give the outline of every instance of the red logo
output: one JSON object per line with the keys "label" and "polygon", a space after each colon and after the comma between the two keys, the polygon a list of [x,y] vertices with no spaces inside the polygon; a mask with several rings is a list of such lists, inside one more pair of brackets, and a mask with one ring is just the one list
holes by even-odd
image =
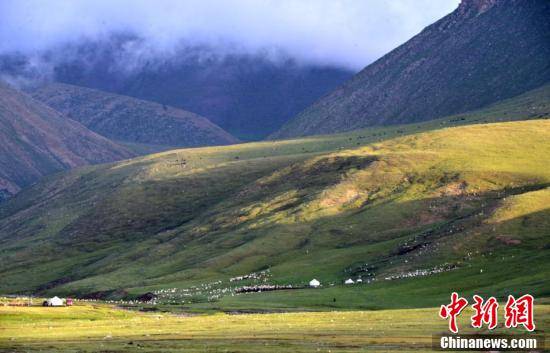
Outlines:
{"label": "red logo", "polygon": [[521,323],[528,331],[532,331],[535,329],[534,318],[534,300],[533,296],[526,294],[516,300],[512,295],[509,295],[508,300],[506,304],[505,311],[505,324],[506,328],[516,327]]}
{"label": "red logo", "polygon": [[442,305],[439,312],[439,316],[444,319],[449,318],[449,328],[451,332],[456,333],[458,332],[457,322],[456,320],[461,311],[467,306],[468,302],[465,298],[459,298],[458,294],[454,291],[451,296],[451,303],[448,305]]}
{"label": "red logo", "polygon": [[[505,307],[504,319],[506,328],[514,328],[523,325],[526,330],[531,331],[535,330],[534,317],[534,297],[528,294],[516,299],[510,294]],[[486,324],[488,329],[492,330],[498,325],[498,311],[499,305],[495,297],[491,297],[486,300],[476,294],[473,297],[474,302],[471,307],[475,311],[471,318],[471,325],[475,328],[482,328],[483,324]],[[459,296],[455,291],[451,295],[451,300],[450,304],[441,306],[439,312],[441,318],[449,320],[449,330],[454,333],[458,333],[457,319],[461,312],[468,304],[468,300]]]}
{"label": "red logo", "polygon": [[499,304],[495,298],[491,297],[484,303],[484,299],[477,295],[473,296],[475,303],[471,306],[475,310],[475,314],[471,318],[472,327],[477,328],[481,328],[484,322],[488,325],[488,329],[493,330],[497,325],[498,318],[497,316],[497,312]]}

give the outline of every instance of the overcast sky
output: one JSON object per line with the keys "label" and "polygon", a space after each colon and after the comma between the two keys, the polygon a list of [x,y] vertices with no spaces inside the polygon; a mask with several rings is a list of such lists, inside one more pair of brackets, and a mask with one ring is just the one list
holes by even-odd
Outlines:
{"label": "overcast sky", "polygon": [[258,0],[0,0],[0,53],[15,51],[31,53],[87,38],[99,39],[114,32],[132,32],[144,38],[149,55],[166,55],[179,45],[205,45],[216,48],[221,52],[233,51],[251,54],[258,52],[281,52],[304,63],[335,65],[358,70],[419,32],[423,28],[456,8],[459,0]]}

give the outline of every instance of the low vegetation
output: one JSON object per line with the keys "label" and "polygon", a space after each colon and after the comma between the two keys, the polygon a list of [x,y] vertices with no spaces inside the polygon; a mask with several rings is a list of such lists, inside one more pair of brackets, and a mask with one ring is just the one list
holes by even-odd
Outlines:
{"label": "low vegetation", "polygon": [[[363,130],[347,134],[164,152],[114,164],[90,167],[46,179],[0,208],[0,290],[5,293],[43,293],[129,301],[151,291],[157,304],[186,311],[373,309],[435,306],[448,297],[450,287],[468,294],[476,292],[501,296],[521,290],[542,297],[549,295],[549,277],[547,244],[549,225],[550,145],[550,122],[543,119],[547,111],[547,89],[480,111],[421,124]],[[247,293],[238,288],[262,285],[294,289]],[[319,289],[306,288],[312,277],[322,281]],[[362,280],[362,284],[342,285],[347,278]],[[269,274],[258,278],[246,276],[263,272]],[[509,122],[520,117],[534,120]],[[517,113],[505,116],[504,110]]]}
{"label": "low vegetation", "polygon": [[[53,308],[31,307],[0,307],[0,351],[13,352],[131,352],[140,351],[171,352],[276,352],[284,351],[301,352],[360,352],[366,349],[431,351],[432,334],[447,332],[447,322],[437,317],[437,308],[399,310],[303,313],[280,313],[233,315],[223,314],[186,316],[163,313],[145,313],[122,310],[103,304],[80,304],[70,307]],[[550,305],[537,305],[536,322],[541,333],[547,331],[550,323]],[[468,326],[471,312],[465,311],[460,317],[459,326],[464,333],[472,331]]]}

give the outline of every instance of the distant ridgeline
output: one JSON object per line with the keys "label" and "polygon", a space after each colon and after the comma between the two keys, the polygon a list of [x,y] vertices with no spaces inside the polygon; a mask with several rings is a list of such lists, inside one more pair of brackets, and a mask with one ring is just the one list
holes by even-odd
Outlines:
{"label": "distant ridgeline", "polygon": [[81,123],[93,131],[113,140],[132,143],[170,146],[175,147],[193,147],[215,145],[224,145],[238,143],[237,139],[207,119],[191,112],[161,104],[93,89],[58,83],[51,83],[27,89],[30,95],[35,99],[48,105],[72,119]]}
{"label": "distant ridgeline", "polygon": [[[47,63],[50,57],[56,58],[53,63],[53,80],[60,82],[133,97],[174,107],[205,117],[240,140],[260,140],[280,128],[285,122],[351,77],[356,72],[338,67],[307,65],[289,60],[277,62],[260,55],[235,55],[219,57],[203,48],[185,48],[168,60],[161,58],[146,65],[128,70],[120,69],[124,65],[117,60],[124,57],[127,47],[139,43],[139,38],[114,35],[99,41],[86,41],[56,49],[56,53],[48,53],[41,59]],[[28,58],[21,55],[0,56],[0,71],[15,74],[28,74]]]}

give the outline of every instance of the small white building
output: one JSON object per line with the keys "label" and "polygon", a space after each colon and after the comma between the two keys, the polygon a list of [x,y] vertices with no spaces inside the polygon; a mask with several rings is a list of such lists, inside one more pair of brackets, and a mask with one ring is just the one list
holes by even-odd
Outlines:
{"label": "small white building", "polygon": [[316,279],[312,279],[309,283],[309,286],[313,288],[316,288],[320,286],[320,282]]}
{"label": "small white building", "polygon": [[348,285],[356,283],[350,278],[349,278],[343,283],[347,285]]}
{"label": "small white building", "polygon": [[62,299],[56,296],[53,297],[48,299],[47,298],[46,304],[47,302],[47,306],[64,306],[64,303]]}

